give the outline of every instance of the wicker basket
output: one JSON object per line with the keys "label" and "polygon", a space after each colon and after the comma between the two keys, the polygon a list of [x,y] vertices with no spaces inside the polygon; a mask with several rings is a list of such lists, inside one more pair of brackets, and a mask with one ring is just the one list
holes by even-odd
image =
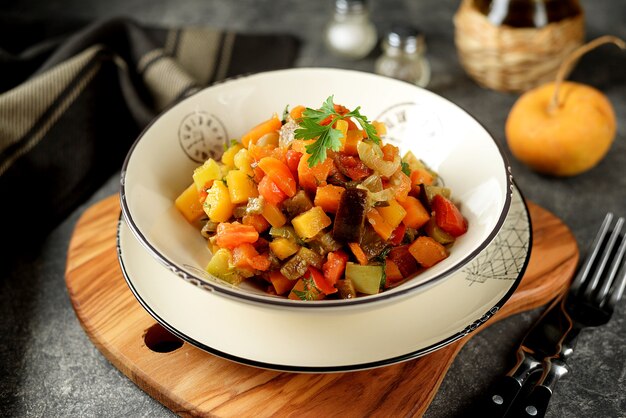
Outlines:
{"label": "wicker basket", "polygon": [[564,58],[584,41],[584,17],[582,13],[578,16],[553,23],[541,28],[516,28],[508,26],[495,26],[473,6],[473,0],[463,0],[454,18],[455,30],[455,41],[460,61],[466,72],[481,85],[495,90],[511,92],[525,91],[543,83],[554,80],[557,71]]}

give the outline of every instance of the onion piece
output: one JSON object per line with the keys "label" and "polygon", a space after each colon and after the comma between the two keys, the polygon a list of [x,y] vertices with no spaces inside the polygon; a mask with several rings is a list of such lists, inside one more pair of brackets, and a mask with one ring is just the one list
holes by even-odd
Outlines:
{"label": "onion piece", "polygon": [[364,141],[360,141],[357,146],[357,151],[360,159],[370,168],[374,170],[383,176],[389,178],[400,168],[401,163],[401,159],[399,155],[395,156],[393,161],[384,161],[382,151],[378,145]]}

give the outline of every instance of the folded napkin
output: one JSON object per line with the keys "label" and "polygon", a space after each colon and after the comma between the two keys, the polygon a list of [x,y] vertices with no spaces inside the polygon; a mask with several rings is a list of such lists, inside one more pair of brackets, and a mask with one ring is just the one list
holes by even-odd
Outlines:
{"label": "folded napkin", "polygon": [[4,222],[5,244],[7,229],[13,242],[21,237],[32,239],[32,232],[40,236],[55,226],[120,168],[126,152],[143,127],[161,111],[192,92],[220,80],[242,74],[293,66],[300,42],[292,36],[239,34],[208,28],[162,28],[146,27],[132,20],[121,18],[97,22],[79,29],[76,23],[42,22],[23,22],[0,17],[0,197],[0,217]]}

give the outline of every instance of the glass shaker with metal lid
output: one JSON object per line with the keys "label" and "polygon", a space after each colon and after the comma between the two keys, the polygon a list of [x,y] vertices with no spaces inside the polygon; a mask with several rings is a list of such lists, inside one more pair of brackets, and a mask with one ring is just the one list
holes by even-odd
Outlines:
{"label": "glass shaker with metal lid", "polygon": [[382,45],[383,53],[377,60],[375,66],[376,73],[402,80],[424,87],[429,83],[431,74],[430,65],[427,59],[424,55],[426,48],[424,35],[418,29],[408,26],[396,26],[387,35],[383,41]]}
{"label": "glass shaker with metal lid", "polygon": [[326,45],[333,54],[351,59],[359,59],[368,55],[376,45],[377,41],[377,32],[375,27],[369,18],[369,12],[367,8],[365,0],[336,0],[334,13],[331,21],[326,28],[325,37]]}

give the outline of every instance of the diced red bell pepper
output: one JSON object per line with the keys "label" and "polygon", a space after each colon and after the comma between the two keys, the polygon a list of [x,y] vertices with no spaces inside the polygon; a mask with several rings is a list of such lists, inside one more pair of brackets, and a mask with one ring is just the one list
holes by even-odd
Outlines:
{"label": "diced red bell pepper", "polygon": [[286,159],[287,165],[294,176],[294,178],[298,178],[298,165],[303,154],[302,153],[292,149],[289,149],[286,153]]}
{"label": "diced red bell pepper", "polygon": [[392,245],[397,246],[401,244],[405,234],[406,230],[406,226],[404,223],[400,223],[397,228],[393,231],[390,238],[389,237],[389,241]]}
{"label": "diced red bell pepper", "polygon": [[455,204],[451,201],[443,196],[438,194],[433,199],[431,203],[431,207],[435,213],[435,221],[438,227],[452,236],[457,237],[464,234],[468,228],[467,222]]}
{"label": "diced red bell pepper", "polygon": [[357,181],[362,180],[369,176],[373,171],[368,167],[357,157],[353,156],[343,153],[337,153],[335,159],[335,163],[338,170],[343,174],[349,177],[353,180]]}
{"label": "diced red bell pepper", "polygon": [[253,245],[249,243],[244,243],[233,248],[232,252],[233,264],[237,267],[249,268],[262,271],[268,270],[271,265],[268,254],[259,254]]}
{"label": "diced red bell pepper", "polygon": [[348,259],[348,255],[342,250],[336,250],[338,251],[328,253],[327,260],[323,266],[323,273],[326,280],[330,285],[334,286],[337,282],[343,275],[345,270]]}
{"label": "diced red bell pepper", "polygon": [[320,271],[313,267],[309,266],[304,276],[307,279],[312,279],[316,287],[323,293],[327,295],[334,293],[339,290],[333,286],[326,280],[324,276]]}
{"label": "diced red bell pepper", "polygon": [[409,251],[409,245],[403,245],[401,246],[395,247],[387,254],[387,259],[393,261],[396,265],[400,272],[403,277],[406,278],[417,272],[419,268],[418,263]]}

